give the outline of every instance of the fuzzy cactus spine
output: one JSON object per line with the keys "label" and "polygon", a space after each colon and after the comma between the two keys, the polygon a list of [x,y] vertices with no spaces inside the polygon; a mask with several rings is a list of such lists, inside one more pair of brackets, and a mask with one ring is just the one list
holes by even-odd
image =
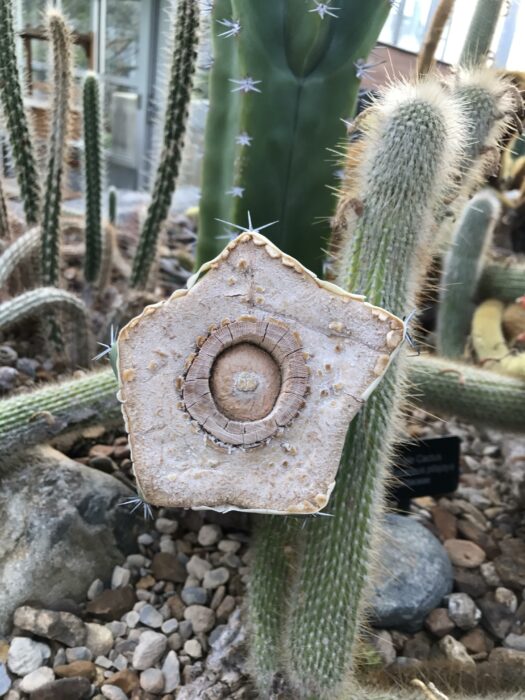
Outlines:
{"label": "fuzzy cactus spine", "polygon": [[92,74],[86,77],[83,88],[83,121],[85,164],[86,222],[86,250],[84,264],[84,275],[87,282],[92,284],[96,282],[100,274],[103,244],[102,221],[102,170],[101,119],[99,87],[98,78]]}
{"label": "fuzzy cactus spine", "polygon": [[484,264],[484,256],[491,242],[494,229],[501,215],[501,206],[496,194],[488,189],[475,195],[468,203],[453,234],[451,247],[445,256],[441,281],[437,325],[437,350],[443,357],[460,358],[464,353],[475,307],[475,301],[479,280]]}
{"label": "fuzzy cactus spine", "polygon": [[38,170],[28,121],[23,102],[23,92],[17,62],[13,16],[13,0],[0,0],[0,97],[8,131],[10,143],[16,166],[16,173],[27,224],[31,226],[38,222],[40,213],[41,195]]}
{"label": "fuzzy cactus spine", "polygon": [[134,258],[130,283],[133,288],[144,288],[147,283],[150,270],[156,255],[157,241],[163,224],[168,214],[177,179],[183,146],[196,57],[196,50],[199,19],[199,10],[197,0],[178,0],[174,29],[175,33],[167,99],[162,148],[151,199],[139,239],[138,247]]}

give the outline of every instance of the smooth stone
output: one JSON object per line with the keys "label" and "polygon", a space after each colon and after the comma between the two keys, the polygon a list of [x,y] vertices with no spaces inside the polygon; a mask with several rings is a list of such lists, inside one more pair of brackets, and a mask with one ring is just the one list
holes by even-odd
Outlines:
{"label": "smooth stone", "polygon": [[170,618],[163,623],[161,627],[162,634],[170,635],[178,629],[179,624],[177,620],[173,618]]}
{"label": "smooth stone", "polygon": [[104,684],[101,688],[102,695],[109,700],[128,700],[128,696],[121,688],[116,685]]}
{"label": "smooth stone", "polygon": [[88,589],[86,596],[89,601],[93,600],[99,596],[104,590],[104,585],[102,579],[95,579],[91,584]]}
{"label": "smooth stone", "polygon": [[83,677],[93,681],[96,676],[96,666],[92,661],[84,660],[78,660],[65,665],[55,666],[54,670],[57,677],[62,678]]}
{"label": "smooth stone", "polygon": [[513,589],[519,590],[525,587],[525,542],[517,538],[503,540],[499,543],[502,554],[494,560],[497,573],[500,578],[503,585]]}
{"label": "smooth stone", "polygon": [[87,678],[64,678],[47,684],[32,693],[30,700],[87,700],[91,694],[91,684]]}
{"label": "smooth stone", "polygon": [[451,633],[455,629],[455,624],[449,615],[447,609],[443,608],[436,608],[425,618],[425,628],[435,636],[439,638]]}
{"label": "smooth stone", "polygon": [[111,585],[111,589],[116,589],[124,587],[128,585],[130,581],[131,571],[118,565],[114,569],[112,574]]}
{"label": "smooth stone", "polygon": [[6,667],[4,663],[0,663],[0,698],[10,689],[11,685],[11,680],[7,672]]}
{"label": "smooth stone", "polygon": [[155,694],[160,694],[164,688],[164,677],[162,672],[160,669],[150,668],[143,671],[140,676],[140,687],[147,692]]}
{"label": "smooth stone", "polygon": [[229,580],[230,575],[229,570],[225,567],[219,567],[211,570],[206,573],[203,580],[203,587],[206,589],[215,589],[224,584]]}
{"label": "smooth stone", "polygon": [[514,619],[514,615],[506,606],[491,600],[479,600],[478,603],[482,613],[481,623],[484,628],[498,639],[503,640],[511,630]]}
{"label": "smooth stone", "polygon": [[[193,630],[196,634],[210,631],[214,626],[216,617],[214,611],[206,607],[199,605],[192,605],[187,608],[184,614],[185,620],[191,623]],[[182,633],[182,623],[180,626]]]}
{"label": "smooth stone", "polygon": [[447,659],[454,662],[467,667],[475,668],[476,663],[472,657],[468,653],[464,645],[455,639],[451,635],[447,635],[441,639],[439,643],[439,647]]}
{"label": "smooth stone", "polygon": [[514,633],[509,633],[503,641],[503,645],[508,648],[523,652],[525,652],[525,634],[518,635]]}
{"label": "smooth stone", "polygon": [[444,542],[444,546],[449,556],[452,563],[457,566],[465,568],[475,568],[480,566],[486,559],[486,555],[482,548],[474,543],[467,540],[455,539],[449,539]]}
{"label": "smooth stone", "polygon": [[85,646],[78,646],[80,647],[75,647],[65,650],[65,656],[68,663],[72,663],[76,661],[92,661],[93,655],[91,651]]}
{"label": "smooth stone", "polygon": [[88,603],[85,610],[90,614],[106,621],[119,620],[124,614],[132,609],[136,599],[136,595],[134,590],[129,586],[103,591],[101,595]]}
{"label": "smooth stone", "polygon": [[186,579],[186,569],[176,555],[168,552],[159,552],[155,554],[152,563],[152,572],[155,578],[158,581],[162,580],[177,583],[184,583]]}
{"label": "smooth stone", "polygon": [[118,504],[131,493],[122,483],[113,477],[73,461],[51,447],[45,446],[24,453],[0,457],[0,461],[5,462],[0,493],[0,520],[2,527],[0,538],[0,635],[10,632],[12,613],[19,607],[28,601],[43,607],[52,607],[57,600],[65,598],[83,602],[90,583],[96,578],[108,579],[115,564],[119,563],[135,546],[135,533],[138,521]]}
{"label": "smooth stone", "polygon": [[460,641],[471,654],[487,654],[490,652],[494,645],[493,641],[489,637],[480,627],[477,627],[468,632],[460,638]]}
{"label": "smooth stone", "polygon": [[186,641],[182,650],[189,656],[196,659],[201,658],[202,654],[202,647],[200,643],[197,639],[191,639]]}
{"label": "smooth stone", "polygon": [[161,628],[163,621],[163,617],[158,610],[151,605],[146,603],[141,609],[139,613],[140,621],[145,625],[149,627],[156,628]]}
{"label": "smooth stone", "polygon": [[192,555],[188,562],[186,564],[186,568],[188,573],[193,576],[200,581],[203,579],[207,572],[212,569],[212,564],[206,560],[196,555]]}
{"label": "smooth stone", "polygon": [[106,627],[110,630],[114,638],[122,637],[126,634],[127,630],[127,626],[124,622],[115,620],[106,624]]}
{"label": "smooth stone", "polygon": [[185,604],[189,606],[194,604],[205,605],[207,601],[208,596],[206,590],[200,587],[188,587],[183,589],[181,593],[181,597]]}
{"label": "smooth stone", "polygon": [[128,628],[132,629],[136,627],[140,620],[140,615],[138,611],[132,610],[124,615],[122,619],[123,619]]}
{"label": "smooth stone", "polygon": [[43,665],[44,661],[50,658],[51,652],[48,645],[34,640],[27,637],[14,637],[10,643],[7,660],[7,665],[10,671],[19,676],[25,676]]}
{"label": "smooth stone", "polygon": [[517,597],[514,592],[506,588],[502,587],[498,587],[494,592],[494,598],[496,602],[508,608],[511,613],[516,613],[518,606],[518,601]]}
{"label": "smooth stone", "polygon": [[[378,630],[371,633],[369,640],[372,645],[379,656],[382,662],[385,667],[389,666],[396,660],[396,651],[393,644],[391,633],[387,630]],[[213,641],[210,634],[210,642],[213,643]]]}
{"label": "smooth stone", "polygon": [[444,597],[451,592],[453,584],[452,568],[448,555],[439,541],[430,531],[413,518],[389,514],[385,518],[382,550],[378,552],[377,561],[381,563],[381,570],[370,598],[371,620],[375,627],[384,628],[394,627],[408,631],[416,631],[421,628],[427,615],[440,604]]}
{"label": "smooth stone", "polygon": [[160,517],[155,522],[155,527],[158,532],[162,534],[167,534],[171,535],[175,533],[178,527],[178,522],[176,521]]}
{"label": "smooth stone", "polygon": [[14,614],[14,624],[19,628],[40,637],[58,641],[70,647],[82,646],[86,640],[87,632],[83,620],[70,613],[39,609],[27,606],[18,607]]}
{"label": "smooth stone", "polygon": [[106,683],[112,685],[116,686],[126,693],[126,695],[131,694],[134,689],[139,687],[139,676],[133,671],[127,669],[118,672],[106,679]]}
{"label": "smooth stone", "polygon": [[458,628],[465,631],[472,629],[476,626],[481,617],[481,612],[472,599],[466,593],[454,593],[448,596],[448,615]]}
{"label": "smooth stone", "polygon": [[204,524],[200,529],[198,533],[198,543],[202,546],[210,546],[214,545],[219,542],[222,538],[222,529],[218,525],[212,524]]}
{"label": "smooth stone", "polygon": [[141,634],[138,644],[134,651],[132,663],[133,667],[138,670],[144,670],[153,666],[160,660],[167,647],[167,638],[162,634],[147,630]]}
{"label": "smooth stone", "polygon": [[90,651],[94,657],[107,655],[113,646],[114,640],[111,630],[104,626],[96,623],[86,623],[87,633],[86,646]]}
{"label": "smooth stone", "polygon": [[23,678],[19,687],[24,693],[32,693],[47,684],[55,680],[55,674],[53,669],[44,666],[34,670]]}
{"label": "smooth stone", "polygon": [[164,691],[166,693],[172,693],[180,684],[180,662],[176,652],[172,650],[168,652],[162,666],[162,671],[165,680]]}
{"label": "smooth stone", "polygon": [[489,656],[489,662],[499,665],[514,665],[525,668],[525,651],[519,651],[514,649],[502,647],[496,647],[491,652]]}

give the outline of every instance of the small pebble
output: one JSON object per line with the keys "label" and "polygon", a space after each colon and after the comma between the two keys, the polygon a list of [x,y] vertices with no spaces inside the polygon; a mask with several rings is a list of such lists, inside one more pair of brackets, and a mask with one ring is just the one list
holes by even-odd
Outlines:
{"label": "small pebble", "polygon": [[224,567],[220,567],[209,571],[205,574],[203,581],[203,587],[206,589],[214,589],[224,584],[229,580],[230,574],[228,569]]}
{"label": "small pebble", "polygon": [[140,676],[140,685],[143,690],[155,694],[160,694],[164,689],[164,677],[161,670],[154,668],[150,668],[143,671]]}
{"label": "small pebble", "polygon": [[211,546],[217,543],[222,537],[222,529],[218,525],[212,524],[206,524],[201,527],[198,534],[198,543],[202,546]]}
{"label": "small pebble", "polygon": [[24,677],[21,682],[19,688],[25,693],[32,693],[44,685],[55,680],[55,675],[52,669],[48,667],[41,667],[36,669]]}
{"label": "small pebble", "polygon": [[159,611],[154,608],[151,604],[145,604],[140,610],[139,614],[140,618],[140,622],[149,627],[156,628],[154,629],[160,628],[163,622],[163,618]]}
{"label": "small pebble", "polygon": [[158,518],[155,522],[155,526],[158,532],[162,534],[166,534],[173,535],[177,530],[178,526],[178,522],[174,520],[170,520],[166,518]]}
{"label": "small pebble", "polygon": [[195,639],[192,639],[185,642],[183,649],[186,654],[191,657],[196,659],[201,658],[202,654],[202,649],[201,645],[199,641]]}
{"label": "small pebble", "polygon": [[129,569],[126,569],[120,566],[115,566],[112,574],[111,585],[111,589],[117,589],[129,585],[131,573]]}

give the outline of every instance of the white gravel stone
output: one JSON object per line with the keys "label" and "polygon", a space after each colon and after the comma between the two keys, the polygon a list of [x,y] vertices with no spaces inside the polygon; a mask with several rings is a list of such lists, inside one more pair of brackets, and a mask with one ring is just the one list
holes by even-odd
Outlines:
{"label": "white gravel stone", "polygon": [[14,637],[10,644],[7,661],[7,665],[10,671],[19,676],[24,676],[41,667],[44,661],[50,657],[51,653],[49,645],[39,642],[27,637]]}
{"label": "white gravel stone", "polygon": [[165,680],[164,693],[172,693],[180,684],[180,663],[177,654],[172,650],[167,655],[162,666],[162,671]]}
{"label": "white gravel stone", "polygon": [[149,546],[154,543],[154,539],[150,534],[146,533],[143,533],[138,536],[137,541],[139,545],[148,546]]}
{"label": "white gravel stone", "polygon": [[183,650],[186,654],[192,658],[196,659],[201,658],[202,654],[202,648],[200,642],[196,639],[191,639],[186,641],[184,645]]}
{"label": "white gravel stone", "polygon": [[34,670],[23,678],[19,687],[24,693],[31,693],[37,690],[44,685],[55,680],[55,674],[51,668],[43,666]]}
{"label": "white gravel stone", "polygon": [[481,618],[482,614],[478,607],[475,604],[471,597],[464,593],[453,593],[448,596],[448,613],[450,618],[460,629],[465,630],[473,629]]}
{"label": "white gravel stone", "polygon": [[161,627],[162,633],[169,635],[176,631],[179,625],[178,621],[174,618],[170,618],[163,623]]}
{"label": "white gravel stone", "polygon": [[136,627],[140,620],[140,614],[136,610],[132,610],[124,615],[122,619],[125,624],[126,624],[128,628],[133,629]]}
{"label": "white gravel stone", "polygon": [[230,575],[229,570],[225,567],[218,567],[220,568],[213,569],[207,572],[204,577],[202,586],[206,589],[214,589],[226,583],[229,579]]}
{"label": "white gravel stone", "polygon": [[193,555],[186,564],[186,569],[190,575],[194,577],[200,582],[204,577],[206,573],[212,569],[212,564],[206,560],[196,555]]}
{"label": "white gravel stone", "polygon": [[235,554],[242,546],[240,542],[232,540],[227,539],[221,540],[218,544],[218,550],[226,553],[231,553]]}
{"label": "white gravel stone", "polygon": [[102,579],[95,579],[91,584],[87,592],[87,599],[91,601],[98,597],[104,590],[104,585]]}
{"label": "white gravel stone", "polygon": [[[191,622],[192,627],[194,632],[197,634],[201,632],[207,632],[212,629],[215,623],[215,613],[210,609],[201,605],[194,605],[187,607],[184,613],[185,620]],[[178,626],[182,629],[182,624]]]}
{"label": "white gravel stone", "polygon": [[159,533],[173,535],[177,530],[178,526],[178,522],[176,521],[161,517],[156,520],[155,525],[156,528]]}
{"label": "white gravel stone", "polygon": [[93,657],[92,652],[88,648],[84,646],[70,648],[65,650],[65,656],[68,664],[69,663],[80,660],[91,661]]}
{"label": "white gravel stone", "polygon": [[106,684],[101,686],[101,691],[102,695],[109,700],[129,700],[126,694],[120,687],[113,685]]}
{"label": "white gravel stone", "polygon": [[135,669],[140,670],[144,670],[153,666],[160,660],[166,649],[167,645],[167,638],[162,634],[147,630],[141,636],[137,646],[134,651],[132,664]]}
{"label": "white gravel stone", "polygon": [[150,668],[143,671],[140,676],[140,685],[143,690],[155,694],[160,694],[164,688],[164,676],[162,671],[156,668]]}
{"label": "white gravel stone", "polygon": [[501,581],[498,574],[494,562],[484,562],[480,567],[481,574],[483,578],[488,585],[492,587],[496,587],[501,585]]}
{"label": "white gravel stone", "polygon": [[120,621],[113,621],[106,624],[106,626],[111,632],[114,638],[121,637],[125,636],[127,632],[127,626],[124,622]]}
{"label": "white gravel stone", "polygon": [[126,669],[128,665],[128,662],[126,658],[123,654],[117,654],[113,660],[113,665],[118,671],[122,671]]}
{"label": "white gravel stone", "polygon": [[163,552],[172,554],[176,554],[176,552],[177,552],[175,543],[170,539],[164,539],[166,540],[161,540],[160,545],[160,551]]}
{"label": "white gravel stone", "polygon": [[217,543],[222,537],[222,529],[218,525],[212,524],[204,524],[200,529],[198,535],[198,543],[202,546],[211,546]]}
{"label": "white gravel stone", "polygon": [[147,604],[142,607],[139,614],[140,616],[140,621],[145,625],[156,629],[161,627],[163,622],[163,618],[159,611],[150,604]]}
{"label": "white gravel stone", "polygon": [[494,593],[494,598],[496,602],[501,604],[508,608],[511,613],[515,613],[517,609],[518,605],[518,601],[517,597],[514,592],[509,589],[502,587],[497,587]]}
{"label": "white gravel stone", "polygon": [[101,656],[106,656],[112,648],[114,640],[112,632],[106,626],[95,623],[86,623],[87,633],[87,637],[85,645],[92,653],[94,657]]}
{"label": "white gravel stone", "polygon": [[111,588],[116,589],[127,586],[129,583],[131,574],[130,570],[117,565],[113,570],[111,582]]}
{"label": "white gravel stone", "polygon": [[113,663],[110,659],[105,656],[96,656],[95,663],[96,665],[105,669],[109,669],[113,668]]}
{"label": "white gravel stone", "polygon": [[450,635],[445,635],[439,642],[439,646],[446,658],[450,660],[465,666],[475,668],[475,663],[474,658],[470,657],[464,645],[460,642]]}

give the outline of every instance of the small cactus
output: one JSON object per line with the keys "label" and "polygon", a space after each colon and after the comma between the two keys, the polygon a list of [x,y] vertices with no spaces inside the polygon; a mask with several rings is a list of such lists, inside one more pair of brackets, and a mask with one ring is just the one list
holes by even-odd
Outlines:
{"label": "small cactus", "polygon": [[484,64],[487,60],[491,44],[502,9],[506,0],[478,0],[476,7],[468,32],[459,61],[460,66],[468,68]]}
{"label": "small cactus", "polygon": [[101,270],[102,250],[103,246],[102,239],[102,157],[101,134],[101,116],[98,78],[91,73],[85,78],[83,90],[83,115],[84,137],[85,165],[86,221],[85,227],[86,233],[86,250],[84,264],[84,275],[87,282],[92,284],[96,282]]}

